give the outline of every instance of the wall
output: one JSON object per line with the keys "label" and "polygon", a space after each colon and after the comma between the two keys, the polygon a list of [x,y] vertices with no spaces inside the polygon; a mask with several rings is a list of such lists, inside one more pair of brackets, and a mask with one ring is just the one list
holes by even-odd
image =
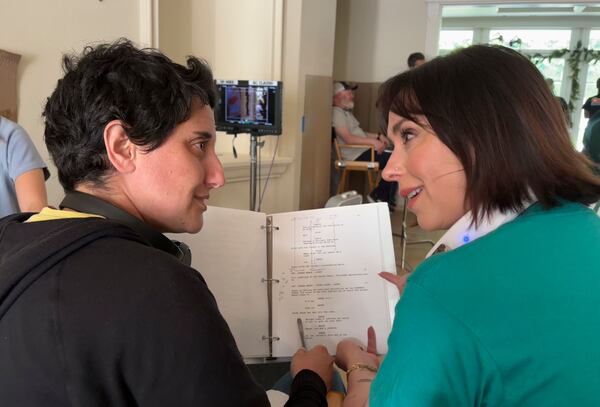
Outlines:
{"label": "wall", "polygon": [[[300,126],[303,112],[304,74],[332,76],[336,0],[180,0],[170,1],[160,0],[159,5],[159,46],[164,53],[182,62],[184,55],[191,54],[204,57],[212,65],[216,79],[275,79],[284,81],[283,135],[279,139],[278,156],[291,163],[280,178],[270,179],[261,210],[269,213],[294,210],[298,208],[299,200],[301,141],[302,136]],[[228,183],[222,188],[211,193],[210,205],[248,209],[249,181]],[[224,161],[231,161],[231,150],[232,136],[218,133],[217,151]],[[262,151],[263,162],[270,160],[275,149],[276,141],[275,137],[264,137],[266,144]],[[247,154],[249,150],[249,135],[239,135],[235,142],[238,153]],[[239,160],[248,159],[240,156]]]}
{"label": "wall", "polygon": [[2,20],[0,27],[0,48],[23,55],[19,67],[19,123],[28,131],[41,155],[49,165],[52,175],[47,184],[50,205],[57,205],[64,194],[59,184],[56,170],[50,161],[43,139],[43,126],[41,115],[46,98],[50,95],[62,73],[60,62],[62,53],[78,52],[82,50],[83,46],[92,42],[115,40],[122,36],[139,41],[139,0],[106,1],[90,0],[86,1],[74,0],[39,1],[35,0],[0,0],[0,13]]}
{"label": "wall", "polygon": [[409,54],[416,51],[424,52],[427,20],[427,7],[426,0],[344,0],[338,2],[336,31],[335,36],[336,44],[334,66],[334,78],[363,82],[381,82],[393,75],[406,69],[406,60]]}

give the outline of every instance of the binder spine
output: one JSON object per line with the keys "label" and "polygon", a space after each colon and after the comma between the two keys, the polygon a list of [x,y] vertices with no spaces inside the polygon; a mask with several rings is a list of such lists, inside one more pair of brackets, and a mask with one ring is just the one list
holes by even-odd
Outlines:
{"label": "binder spine", "polygon": [[273,242],[273,230],[279,230],[279,228],[273,225],[272,216],[266,216],[266,225],[262,226],[261,228],[266,231],[267,235],[267,277],[260,280],[265,283],[266,283],[268,304],[268,335],[263,335],[262,339],[268,341],[268,357],[273,358],[273,342],[279,340],[280,338],[273,335],[273,284],[279,283],[279,280],[273,278],[273,258],[272,254]]}

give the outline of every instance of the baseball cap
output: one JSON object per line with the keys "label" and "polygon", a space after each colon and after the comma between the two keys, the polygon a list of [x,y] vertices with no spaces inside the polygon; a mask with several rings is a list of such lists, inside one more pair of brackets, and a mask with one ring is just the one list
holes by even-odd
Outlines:
{"label": "baseball cap", "polygon": [[355,84],[350,82],[342,81],[338,81],[340,82],[335,82],[333,88],[333,94],[335,95],[345,90],[356,90],[359,86]]}

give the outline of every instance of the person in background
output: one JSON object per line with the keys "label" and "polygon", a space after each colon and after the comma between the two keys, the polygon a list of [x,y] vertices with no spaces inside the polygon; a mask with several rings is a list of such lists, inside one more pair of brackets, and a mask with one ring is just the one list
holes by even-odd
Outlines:
{"label": "person in background", "polygon": [[[40,213],[7,216],[0,223],[0,398],[2,406],[269,406],[266,394],[250,374],[214,298],[201,274],[190,266],[191,259],[185,247],[166,238],[162,232],[196,233],[201,229],[210,191],[224,184],[223,170],[215,151],[216,135],[213,110],[217,96],[211,71],[204,61],[189,56],[186,66],[179,65],[155,49],[139,49],[127,40],[87,47],[81,55],[63,57],[64,72],[44,109],[45,139],[66,195],[58,210],[45,207]],[[299,351],[292,360],[293,381],[288,406],[326,406],[325,393],[331,381],[332,359],[323,346]]]}
{"label": "person in background", "polygon": [[559,102],[561,108],[566,122],[569,128],[573,127],[572,126],[572,122],[570,112],[566,100],[560,96],[556,96],[555,93],[554,87],[554,83],[553,79],[548,77],[545,80],[552,94],[555,95],[555,99]]}
{"label": "person in background", "polygon": [[595,172],[600,176],[600,109],[590,118],[584,132],[583,141],[583,153],[591,159],[595,164]]}
{"label": "person in background", "polygon": [[597,91],[597,95],[592,97],[588,98],[582,107],[584,111],[584,118],[590,118],[595,115],[596,112],[600,111],[600,78],[598,78],[596,83]]}
{"label": "person in background", "polygon": [[12,214],[20,212],[37,212],[47,205],[47,197],[45,183],[50,174],[45,163],[40,156],[26,131],[19,125],[0,115],[0,218]]}
{"label": "person in background", "polygon": [[[379,162],[380,170],[384,168],[391,153],[385,150],[390,141],[384,136],[380,134],[365,132],[352,112],[354,105],[354,92],[358,86],[347,82],[334,82],[332,125],[336,138],[340,146],[341,153],[344,160],[357,161],[371,161],[371,147],[375,148],[375,159]],[[371,202],[387,202],[390,210],[395,210],[395,197],[398,187],[393,183],[381,180],[374,190],[368,194],[367,199]],[[345,144],[364,145],[364,149],[344,147]]]}
{"label": "person in background", "polygon": [[424,54],[420,52],[413,52],[415,53],[411,53],[407,59],[407,64],[409,69],[413,69],[425,63],[426,61]]}
{"label": "person in background", "polygon": [[423,230],[448,229],[424,261],[409,277],[396,309],[392,332],[388,340],[388,353],[379,367],[371,340],[366,350],[351,340],[339,342],[335,363],[348,368],[348,393],[344,405],[397,406],[600,406],[600,308],[597,301],[600,290],[600,218],[587,206],[600,199],[600,178],[593,175],[591,162],[573,148],[561,111],[538,69],[525,57],[512,49],[496,46],[475,45],[435,59],[420,68],[394,76],[381,86],[378,105],[395,148],[382,176],[403,186],[401,191]]}

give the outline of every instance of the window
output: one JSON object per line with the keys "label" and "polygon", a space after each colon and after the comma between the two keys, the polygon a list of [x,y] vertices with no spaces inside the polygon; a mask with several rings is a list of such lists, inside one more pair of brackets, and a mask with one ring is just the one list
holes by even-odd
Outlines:
{"label": "window", "polygon": [[[571,38],[571,30],[551,29],[491,29],[489,38],[491,43],[500,43],[506,46],[510,46],[510,42],[516,40],[521,40],[520,46],[514,47],[525,53],[530,54],[539,53],[543,55],[557,49],[568,48]],[[550,78],[554,81],[553,93],[558,96],[561,95],[561,89],[563,80],[565,64],[565,60],[561,58],[555,58],[550,61],[546,60],[535,64],[545,78]]]}
{"label": "window", "polygon": [[440,54],[444,54],[457,48],[466,47],[472,45],[473,41],[473,30],[440,30],[439,45]]}
{"label": "window", "polygon": [[[521,43],[520,50],[534,50],[538,51],[545,50],[554,50],[558,49],[569,48],[571,36],[571,30],[563,30],[549,29],[545,30],[541,29],[537,30],[521,29],[492,29],[490,32],[490,42],[495,43],[501,43],[502,45],[509,46],[511,40],[521,39]],[[502,37],[502,42],[496,40]]]}
{"label": "window", "polygon": [[600,50],[600,30],[591,30],[590,32],[590,36],[589,47],[587,48],[591,48],[595,49]]}

